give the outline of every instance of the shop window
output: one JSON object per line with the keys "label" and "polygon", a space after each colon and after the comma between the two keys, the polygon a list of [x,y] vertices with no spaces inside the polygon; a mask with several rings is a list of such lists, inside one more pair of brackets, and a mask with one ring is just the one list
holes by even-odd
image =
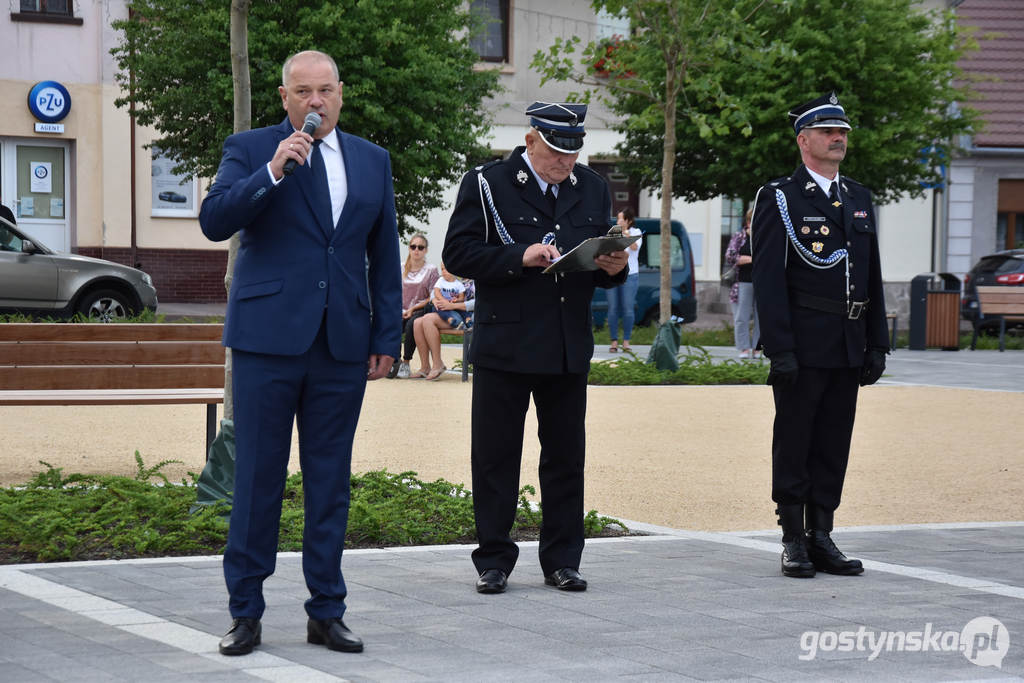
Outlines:
{"label": "shop window", "polygon": [[470,10],[472,15],[478,19],[478,25],[474,27],[470,42],[471,48],[475,50],[481,61],[488,62],[509,63],[510,9],[510,0],[472,0]]}
{"label": "shop window", "polygon": [[73,16],[73,0],[20,0],[20,12],[11,14],[12,21],[21,21],[59,23],[82,24],[82,19]]}

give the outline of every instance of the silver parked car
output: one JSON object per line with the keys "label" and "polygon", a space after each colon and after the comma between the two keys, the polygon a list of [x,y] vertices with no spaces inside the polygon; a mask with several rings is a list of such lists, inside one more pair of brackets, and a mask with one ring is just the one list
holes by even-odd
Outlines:
{"label": "silver parked car", "polygon": [[137,314],[144,309],[157,310],[157,295],[150,276],[143,271],[106,260],[55,252],[21,232],[14,223],[0,215],[0,312],[39,313],[56,316],[70,316],[78,312],[94,320],[104,322]]}

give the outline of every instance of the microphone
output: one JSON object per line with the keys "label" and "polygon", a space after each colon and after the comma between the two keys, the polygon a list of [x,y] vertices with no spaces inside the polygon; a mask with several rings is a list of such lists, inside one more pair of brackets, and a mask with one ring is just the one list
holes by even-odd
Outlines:
{"label": "microphone", "polygon": [[[312,135],[315,130],[322,124],[322,117],[316,112],[311,112],[306,115],[302,129],[302,132]],[[285,163],[283,169],[283,174],[287,176],[292,174],[298,162],[294,159],[290,158]]]}

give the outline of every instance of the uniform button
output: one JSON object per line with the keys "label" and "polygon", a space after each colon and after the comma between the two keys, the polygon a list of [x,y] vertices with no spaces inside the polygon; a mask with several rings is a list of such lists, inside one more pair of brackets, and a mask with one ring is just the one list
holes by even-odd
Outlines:
{"label": "uniform button", "polygon": [[563,304],[565,301],[565,297],[563,296],[564,297],[560,297],[560,300]]}
{"label": "uniform button", "polygon": [[855,286],[851,284],[849,288],[851,292],[852,291],[855,289]]}
{"label": "uniform button", "polygon": [[555,229],[558,230],[560,229],[560,224],[555,224]]}
{"label": "uniform button", "polygon": [[560,247],[562,246],[558,247],[559,252],[564,252],[564,247]]}
{"label": "uniform button", "polygon": [[508,270],[507,273],[509,275],[513,275],[515,274],[514,271],[510,270]]}
{"label": "uniform button", "polygon": [[328,254],[332,254],[334,253],[334,249],[333,246],[329,246],[327,252],[328,250]]}
{"label": "uniform button", "polygon": [[848,242],[847,240],[846,245],[848,247],[852,246],[852,244],[849,240]]}
{"label": "uniform button", "polygon": [[322,289],[326,288],[326,282],[322,281],[320,281],[318,282],[318,286],[321,290]]}
{"label": "uniform button", "polygon": [[537,220],[537,217],[533,217],[533,221],[536,222],[537,222],[538,218]]}

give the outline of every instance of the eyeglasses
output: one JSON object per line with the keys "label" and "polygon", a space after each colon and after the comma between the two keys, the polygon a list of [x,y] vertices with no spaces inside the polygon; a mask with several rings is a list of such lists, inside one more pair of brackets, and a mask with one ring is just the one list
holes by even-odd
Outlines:
{"label": "eyeglasses", "polygon": [[426,245],[416,244],[411,244],[410,243],[409,248],[413,250],[426,250],[427,246]]}

